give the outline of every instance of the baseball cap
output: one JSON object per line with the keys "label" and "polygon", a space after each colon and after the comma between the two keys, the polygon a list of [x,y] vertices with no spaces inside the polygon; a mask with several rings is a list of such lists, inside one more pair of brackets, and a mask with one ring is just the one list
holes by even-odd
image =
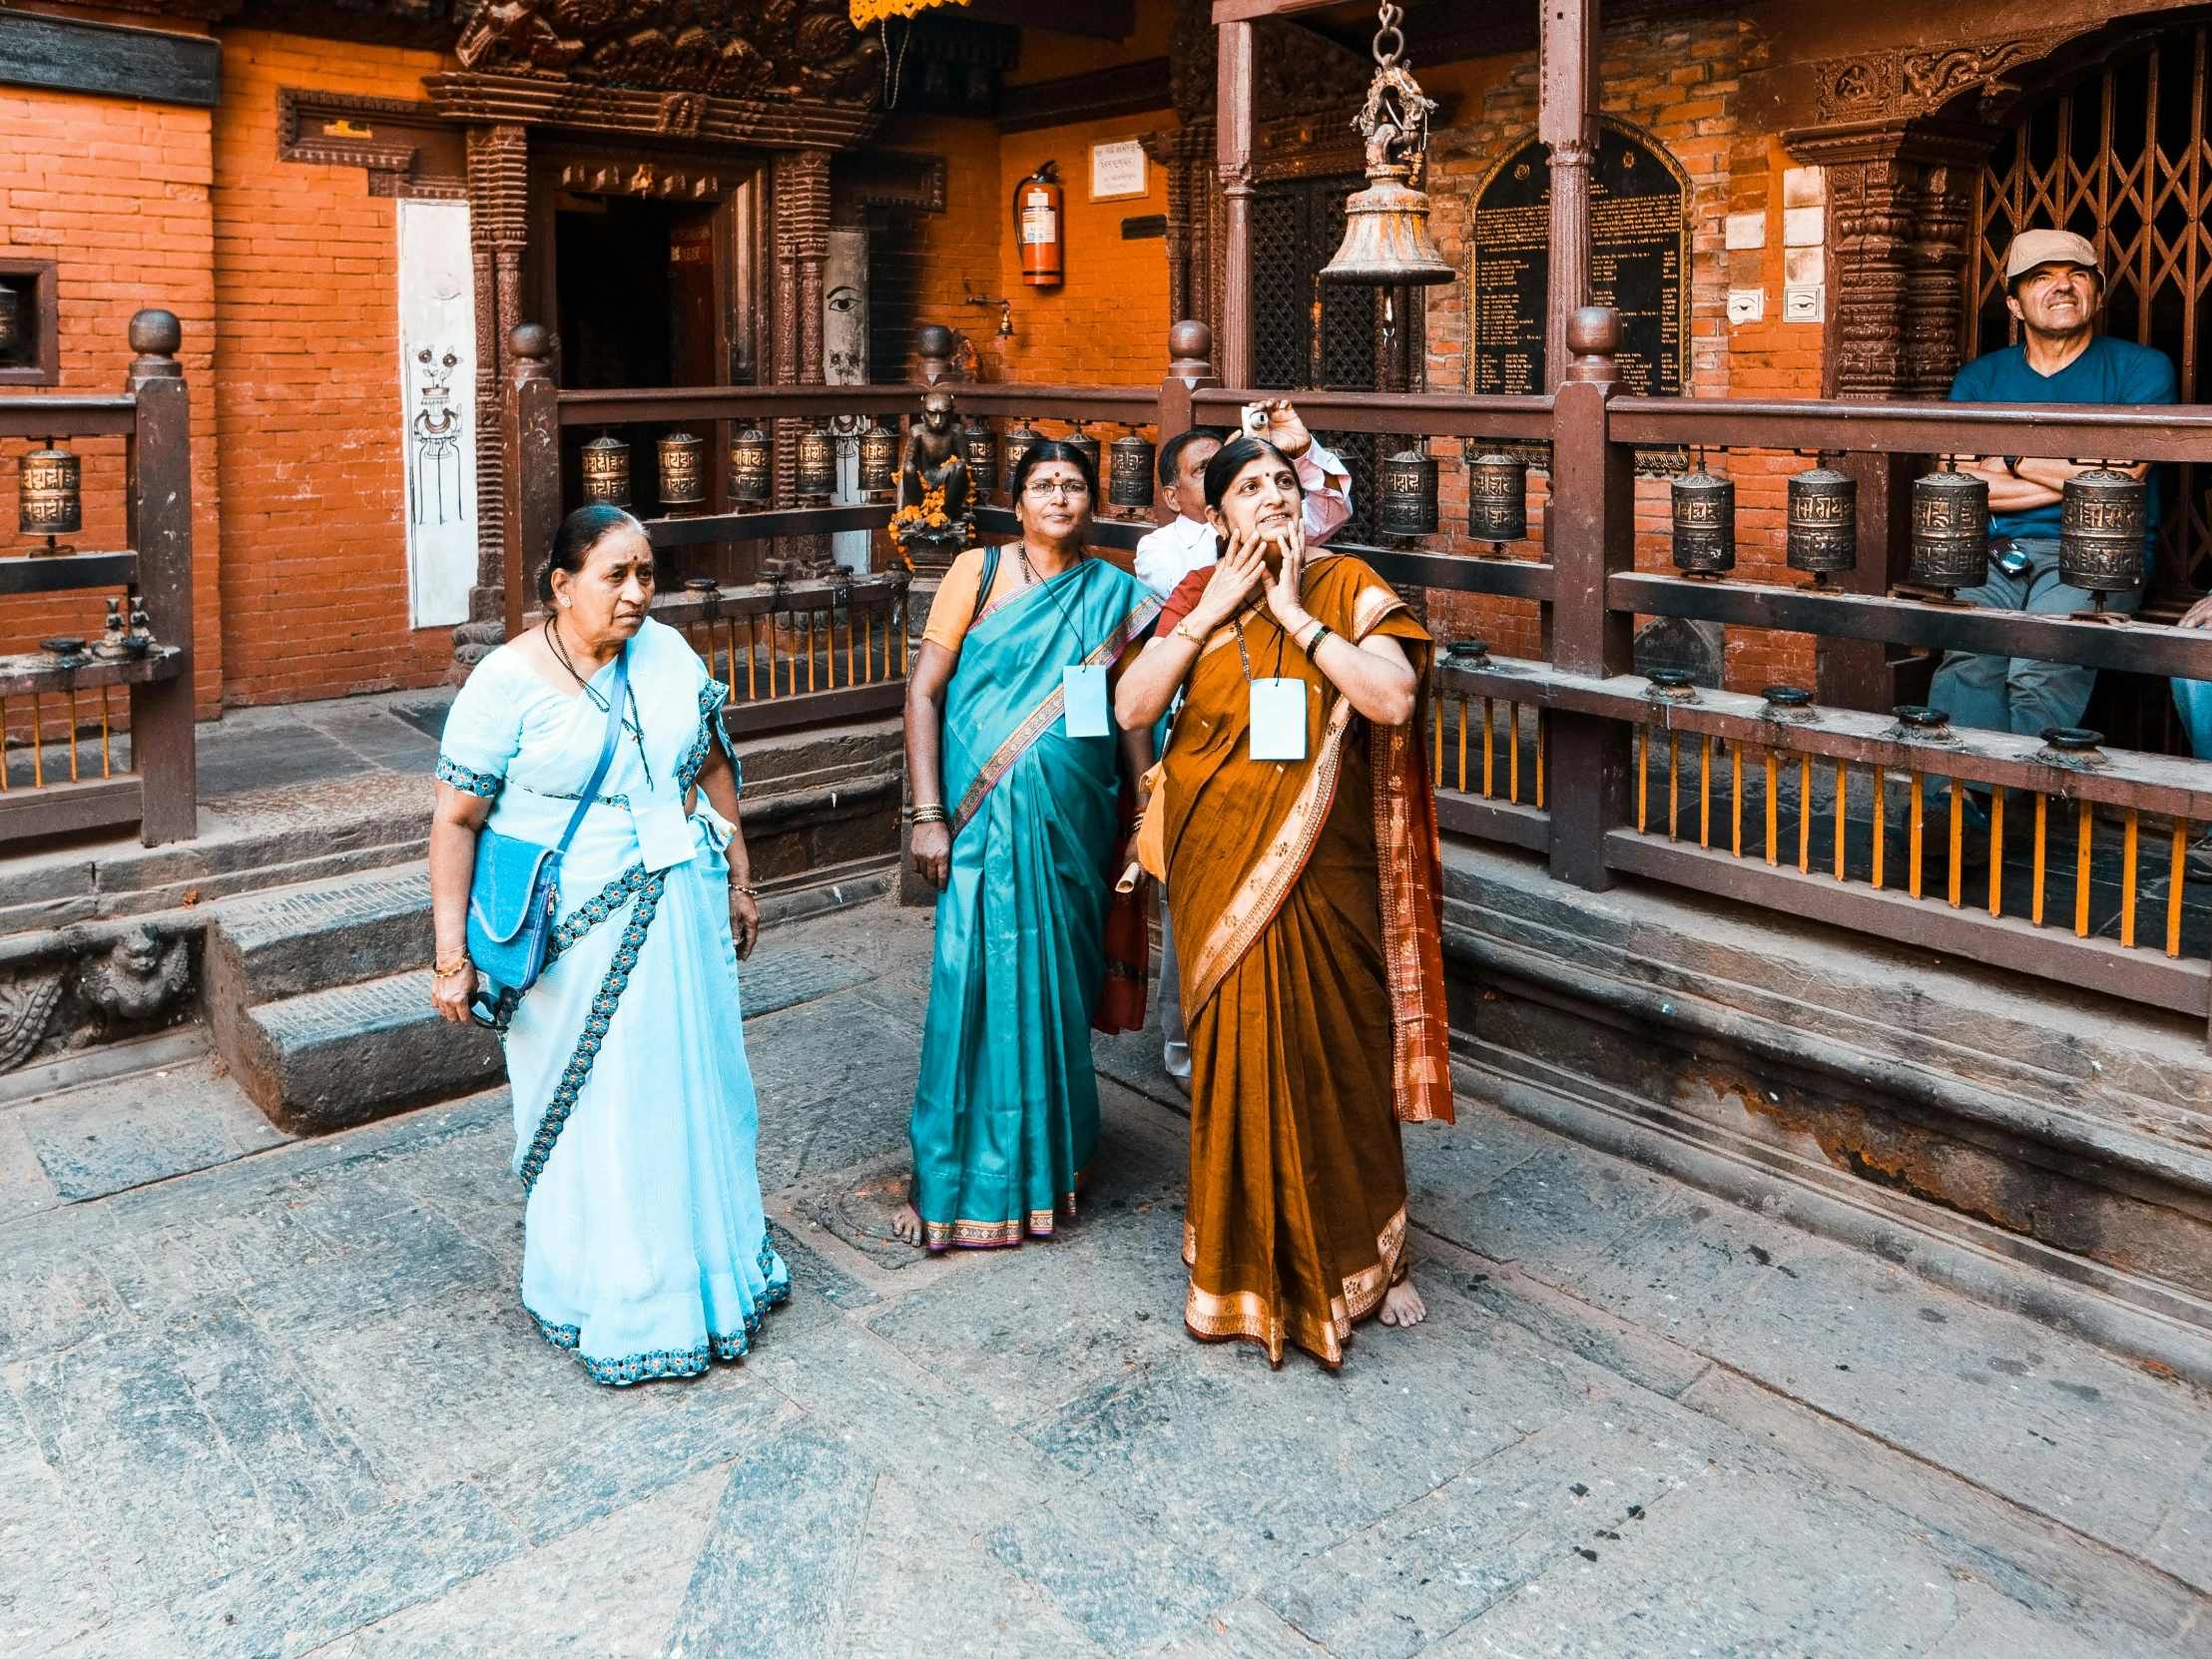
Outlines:
{"label": "baseball cap", "polygon": [[2048,229],[2022,231],[2011,243],[2006,256],[2005,280],[2008,284],[2038,267],[2049,264],[2068,264],[2087,269],[2102,278],[2101,267],[2092,245],[2085,238],[2070,232]]}

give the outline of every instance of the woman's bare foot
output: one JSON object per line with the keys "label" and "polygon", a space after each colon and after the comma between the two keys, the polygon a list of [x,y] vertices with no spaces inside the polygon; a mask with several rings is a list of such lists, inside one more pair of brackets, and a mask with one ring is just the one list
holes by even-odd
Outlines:
{"label": "woman's bare foot", "polygon": [[1390,1287],[1387,1291],[1379,1317],[1382,1323],[1388,1326],[1403,1328],[1421,1323],[1425,1318],[1425,1305],[1408,1278]]}
{"label": "woman's bare foot", "polygon": [[894,1232],[900,1240],[912,1246],[919,1247],[924,1243],[924,1238],[922,1222],[911,1203],[900,1206],[893,1219]]}

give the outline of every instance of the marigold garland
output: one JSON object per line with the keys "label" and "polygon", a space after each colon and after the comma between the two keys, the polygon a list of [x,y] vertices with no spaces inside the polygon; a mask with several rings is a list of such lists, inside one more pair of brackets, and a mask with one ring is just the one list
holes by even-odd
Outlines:
{"label": "marigold garland", "polygon": [[893,17],[910,19],[922,10],[941,5],[964,5],[967,0],[849,0],[850,17],[855,27],[863,29],[873,23]]}

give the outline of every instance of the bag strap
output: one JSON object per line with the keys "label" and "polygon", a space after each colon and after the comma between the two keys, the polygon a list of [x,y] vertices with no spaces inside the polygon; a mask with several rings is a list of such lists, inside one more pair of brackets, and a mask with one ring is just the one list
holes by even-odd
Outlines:
{"label": "bag strap", "polygon": [[589,809],[594,803],[610,769],[620,736],[622,715],[628,692],[627,642],[616,660],[616,669],[610,697],[608,721],[597,765],[584,789],[556,849],[557,855],[564,855]]}
{"label": "bag strap", "polygon": [[999,567],[1002,550],[999,545],[993,544],[986,549],[986,556],[978,585],[974,609],[967,627],[971,630],[983,613]]}

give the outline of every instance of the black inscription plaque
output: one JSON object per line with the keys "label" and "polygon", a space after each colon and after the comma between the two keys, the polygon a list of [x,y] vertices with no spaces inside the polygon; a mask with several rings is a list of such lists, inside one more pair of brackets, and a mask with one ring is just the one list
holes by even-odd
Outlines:
{"label": "black inscription plaque", "polygon": [[[1620,391],[1638,395],[1682,395],[1688,387],[1688,287],[1689,227],[1683,182],[1667,161],[1630,134],[1609,124],[1602,126],[1592,181],[1591,300],[1620,311],[1624,337],[1618,360]],[[1474,312],[1470,389],[1477,394],[1530,394],[1546,390],[1545,344],[1549,251],[1549,173],[1545,147],[1531,140],[1494,169],[1477,194],[1470,245],[1470,285]]]}

